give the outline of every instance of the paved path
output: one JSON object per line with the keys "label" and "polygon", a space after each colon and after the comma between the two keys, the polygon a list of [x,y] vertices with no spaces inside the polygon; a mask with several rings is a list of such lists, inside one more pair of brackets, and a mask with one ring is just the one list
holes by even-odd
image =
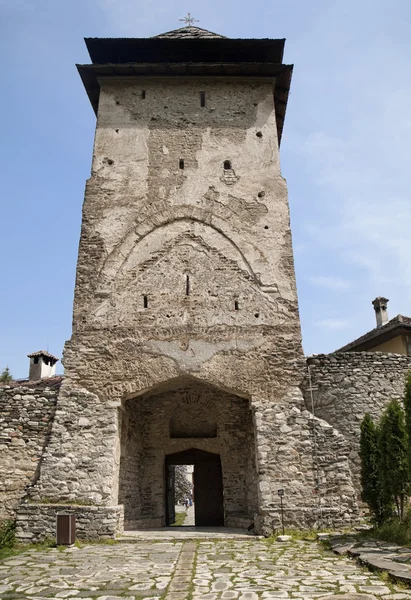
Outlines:
{"label": "paved path", "polygon": [[202,527],[188,526],[184,525],[180,527],[175,526],[152,529],[136,530],[125,531],[119,538],[119,541],[142,540],[140,541],[155,540],[161,540],[166,542],[183,540],[184,541],[190,540],[211,539],[215,540],[219,539],[254,540],[259,538],[248,532],[243,529],[223,527]]}
{"label": "paved path", "polygon": [[157,542],[153,541],[110,545],[91,545],[78,549],[32,551],[0,562],[0,598],[14,600],[30,598],[34,600],[72,598],[107,600],[117,600],[146,598],[168,600],[231,600],[256,600],[260,598],[266,600],[310,600],[338,594],[358,593],[371,594],[382,600],[411,600],[411,589],[403,589],[384,582],[375,575],[361,569],[354,561],[326,553],[315,543],[304,542],[278,543],[271,544],[264,540],[220,540]]}
{"label": "paved path", "polygon": [[193,505],[189,507],[188,508],[186,512],[186,518],[184,522],[184,526],[194,526],[195,524],[195,518],[194,509],[194,505]]}

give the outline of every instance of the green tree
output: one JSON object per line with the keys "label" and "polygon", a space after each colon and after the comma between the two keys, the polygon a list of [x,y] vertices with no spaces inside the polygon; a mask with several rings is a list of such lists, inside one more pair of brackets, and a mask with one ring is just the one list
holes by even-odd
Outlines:
{"label": "green tree", "polygon": [[191,495],[192,487],[191,483],[187,477],[187,472],[186,465],[175,465],[175,499],[177,503],[182,503],[187,497]]}
{"label": "green tree", "polygon": [[387,508],[384,500],[381,477],[381,461],[379,431],[371,416],[366,413],[361,424],[360,446],[361,472],[362,500],[367,503],[377,524],[381,524],[387,511]]}
{"label": "green tree", "polygon": [[404,401],[405,417],[406,427],[408,439],[408,468],[409,478],[411,481],[411,372],[409,372],[406,379],[404,394]]}
{"label": "green tree", "polygon": [[12,381],[13,379],[12,375],[8,366],[7,365],[0,375],[0,383],[8,383]]}
{"label": "green tree", "polygon": [[380,438],[381,468],[382,487],[383,495],[386,500],[391,499],[395,502],[398,516],[402,521],[404,514],[404,508],[405,500],[409,490],[408,457],[408,443],[404,411],[398,400],[392,400],[388,405],[381,418],[380,423]]}

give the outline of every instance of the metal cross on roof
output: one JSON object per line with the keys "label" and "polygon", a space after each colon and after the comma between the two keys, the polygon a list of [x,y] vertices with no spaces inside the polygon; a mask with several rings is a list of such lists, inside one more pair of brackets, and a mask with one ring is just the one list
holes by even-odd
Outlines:
{"label": "metal cross on roof", "polygon": [[198,20],[193,17],[192,17],[190,12],[188,12],[187,16],[182,19],[178,19],[181,21],[185,22],[186,24],[186,26],[192,26],[195,22],[199,22],[199,20]]}

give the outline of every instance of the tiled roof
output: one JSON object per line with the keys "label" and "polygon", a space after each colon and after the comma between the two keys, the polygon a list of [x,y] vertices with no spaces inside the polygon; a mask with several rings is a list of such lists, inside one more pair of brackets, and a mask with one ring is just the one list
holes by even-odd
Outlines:
{"label": "tiled roof", "polygon": [[62,375],[59,375],[35,381],[29,381],[28,379],[24,379],[14,380],[8,383],[0,383],[0,387],[9,387],[16,388],[21,387],[33,389],[44,388],[59,388],[61,385],[64,378]]}
{"label": "tiled roof", "polygon": [[192,26],[188,26],[160,34],[152,37],[154,39],[162,38],[171,39],[202,39],[206,38],[217,39],[227,39],[226,36],[221,35],[198,27]]}
{"label": "tiled roof", "polygon": [[42,356],[53,359],[56,361],[60,360],[59,359],[53,355],[46,351],[42,350],[35,352],[28,355],[26,355],[30,358],[33,357],[37,357]]}
{"label": "tiled roof", "polygon": [[411,318],[402,315],[398,315],[383,325],[368,332],[362,336],[340,348],[335,352],[362,351],[367,350],[397,336],[402,334],[406,331],[411,333]]}

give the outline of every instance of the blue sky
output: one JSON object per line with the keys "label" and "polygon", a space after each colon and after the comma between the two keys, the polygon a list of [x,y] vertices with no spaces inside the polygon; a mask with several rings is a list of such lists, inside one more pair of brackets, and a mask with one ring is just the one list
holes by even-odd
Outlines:
{"label": "blue sky", "polygon": [[74,64],[90,62],[82,37],[148,37],[180,26],[179,19],[189,11],[200,20],[199,26],[233,37],[286,38],[285,62],[295,65],[281,151],[282,171],[288,182],[304,350],[307,354],[330,352],[375,326],[371,300],[379,294],[390,298],[389,315],[411,314],[411,266],[409,241],[411,228],[411,3],[407,0],[255,0],[251,3],[243,0],[155,0],[0,0],[0,43],[2,72],[0,160],[2,164],[0,322],[0,370],[8,364],[16,378],[28,374],[27,353],[46,347],[60,358],[65,340],[71,336],[72,301],[84,186],[90,172],[95,119]]}

